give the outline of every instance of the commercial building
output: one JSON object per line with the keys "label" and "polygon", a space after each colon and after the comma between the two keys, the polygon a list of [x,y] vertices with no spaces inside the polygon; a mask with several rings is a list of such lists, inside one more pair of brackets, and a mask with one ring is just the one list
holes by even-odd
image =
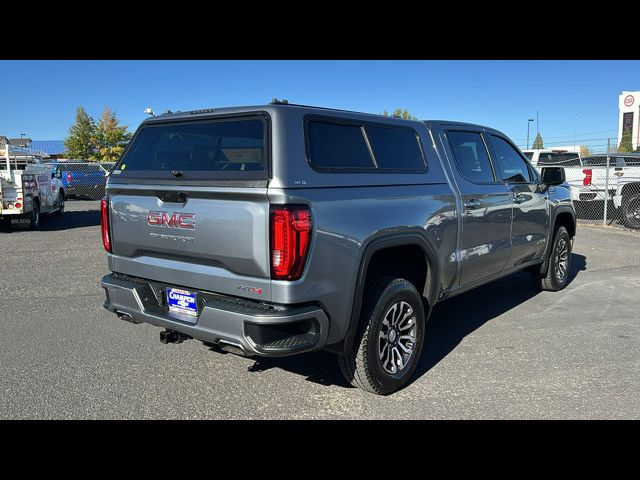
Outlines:
{"label": "commercial building", "polygon": [[618,136],[618,143],[619,143],[625,130],[631,130],[632,138],[633,149],[635,150],[640,142],[640,91],[623,91],[619,96],[619,113]]}

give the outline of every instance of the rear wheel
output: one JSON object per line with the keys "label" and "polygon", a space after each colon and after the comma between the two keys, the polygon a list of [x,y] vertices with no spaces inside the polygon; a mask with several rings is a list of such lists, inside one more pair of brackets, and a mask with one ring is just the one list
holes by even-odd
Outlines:
{"label": "rear wheel", "polygon": [[624,197],[622,203],[622,220],[625,225],[626,226],[633,229],[640,229],[640,195],[635,195],[633,196]]}
{"label": "rear wheel", "polygon": [[423,344],[425,324],[425,315],[421,296],[410,282],[404,279],[384,277],[378,280],[370,291],[365,295],[360,322],[353,347],[349,353],[337,356],[344,377],[353,385],[370,392],[381,395],[388,395],[402,388],[410,379],[418,364]]}
{"label": "rear wheel", "polygon": [[570,273],[572,244],[568,231],[565,227],[561,226],[556,229],[554,240],[550,254],[547,272],[545,276],[540,275],[539,271],[535,276],[540,288],[547,291],[558,291],[566,287],[568,283]]}
{"label": "rear wheel", "polygon": [[33,202],[33,207],[31,213],[29,217],[29,229],[33,230],[38,228],[40,223],[40,212],[39,203],[36,201]]}

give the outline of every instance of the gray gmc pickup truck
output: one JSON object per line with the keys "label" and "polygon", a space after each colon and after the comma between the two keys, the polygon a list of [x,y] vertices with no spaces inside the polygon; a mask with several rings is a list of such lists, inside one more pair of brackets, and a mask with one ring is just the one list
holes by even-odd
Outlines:
{"label": "gray gmc pickup truck", "polygon": [[539,174],[518,148],[501,132],[482,126],[445,121],[412,121],[369,114],[289,104],[275,100],[269,105],[169,113],[144,120],[107,181],[105,198],[101,201],[102,235],[110,272],[100,282],[106,293],[105,308],[127,321],[162,326],[161,341],[174,344],[193,337],[222,350],[249,356],[284,356],[323,348],[335,352],[342,371],[349,382],[375,394],[389,394],[406,385],[418,364],[425,336],[425,324],[435,303],[526,268],[542,289],[556,291],[565,287],[569,278],[572,242],[576,230],[575,213],[562,168],[548,167]]}

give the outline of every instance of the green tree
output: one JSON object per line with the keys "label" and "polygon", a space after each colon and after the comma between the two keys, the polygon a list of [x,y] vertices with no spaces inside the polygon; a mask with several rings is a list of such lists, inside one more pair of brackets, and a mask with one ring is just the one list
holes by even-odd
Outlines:
{"label": "green tree", "polygon": [[532,146],[533,149],[543,149],[544,147],[543,140],[539,132],[538,132]]}
{"label": "green tree", "polygon": [[95,147],[95,154],[93,159],[105,162],[114,162],[118,160],[125,148],[132,135],[128,130],[127,126],[119,125],[118,120],[115,114],[109,107],[105,107],[98,122],[93,139],[93,143]]}
{"label": "green tree", "polygon": [[629,152],[633,152],[632,141],[632,137],[630,129],[625,129],[621,139],[621,141],[618,147],[618,152],[622,153]]}
{"label": "green tree", "polygon": [[400,108],[397,108],[389,115],[388,111],[385,109],[382,115],[386,116],[390,116],[395,118],[399,118],[407,120],[418,120],[418,118],[412,115],[408,112],[408,110]]}
{"label": "green tree", "polygon": [[580,156],[582,157],[586,157],[591,155],[590,149],[587,146],[583,145],[581,146],[580,147]]}
{"label": "green tree", "polygon": [[95,156],[95,149],[93,141],[96,130],[95,121],[89,116],[84,108],[80,106],[76,110],[76,114],[75,123],[69,129],[68,135],[64,142],[66,154],[69,158],[87,160]]}

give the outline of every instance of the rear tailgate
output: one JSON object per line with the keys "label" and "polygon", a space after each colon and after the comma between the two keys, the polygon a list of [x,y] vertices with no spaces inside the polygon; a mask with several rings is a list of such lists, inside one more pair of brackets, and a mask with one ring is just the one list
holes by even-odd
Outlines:
{"label": "rear tailgate", "polygon": [[203,290],[265,300],[270,300],[269,229],[269,204],[266,185],[267,165],[265,159],[266,119],[256,117],[161,123],[141,127],[108,181],[107,191],[110,201],[110,220],[112,251],[109,262],[112,271],[171,284],[185,289]]}

